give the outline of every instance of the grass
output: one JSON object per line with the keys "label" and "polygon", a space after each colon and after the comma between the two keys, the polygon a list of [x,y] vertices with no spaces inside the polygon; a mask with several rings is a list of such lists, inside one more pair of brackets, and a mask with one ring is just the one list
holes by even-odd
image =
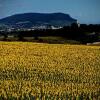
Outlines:
{"label": "grass", "polygon": [[11,100],[67,100],[99,100],[100,98],[100,47],[94,46],[74,45],[54,44],[33,43],[31,42],[0,42],[0,100],[6,100],[4,99]]}
{"label": "grass", "polygon": [[[26,42],[24,41],[28,42],[32,42],[43,43],[56,44],[82,44],[78,41],[69,39],[61,37],[54,36],[56,37],[52,36],[46,36],[44,37],[37,37],[37,39],[34,38],[36,37],[26,37],[22,38],[25,39],[22,41]],[[6,39],[6,41],[19,41],[18,37],[14,37],[13,35],[9,35]],[[4,41],[3,40],[5,41],[3,36],[0,36],[0,41]]]}
{"label": "grass", "polygon": [[78,41],[69,39],[61,37],[55,37],[50,36],[46,37],[39,37],[39,42],[47,43],[54,44],[82,44]]}

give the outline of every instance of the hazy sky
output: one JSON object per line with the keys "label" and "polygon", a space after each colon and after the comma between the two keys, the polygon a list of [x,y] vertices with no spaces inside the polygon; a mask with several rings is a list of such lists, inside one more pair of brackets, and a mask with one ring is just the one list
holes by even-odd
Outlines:
{"label": "hazy sky", "polygon": [[80,23],[100,23],[100,0],[0,0],[0,18],[6,17],[17,13],[35,12],[47,13],[56,12],[62,12],[68,14],[70,14],[72,17],[77,19]]}

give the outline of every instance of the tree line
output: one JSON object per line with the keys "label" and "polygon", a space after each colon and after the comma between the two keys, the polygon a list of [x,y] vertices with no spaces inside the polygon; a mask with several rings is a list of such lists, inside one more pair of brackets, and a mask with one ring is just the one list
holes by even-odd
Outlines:
{"label": "tree line", "polygon": [[39,30],[23,31],[18,31],[4,32],[0,32],[0,36],[2,36],[3,34],[4,38],[5,39],[2,39],[6,41],[8,36],[10,35],[14,35],[13,36],[18,38],[19,41],[24,41],[24,37],[35,37],[33,38],[37,40],[38,38],[39,37],[45,37],[52,36],[56,37],[57,36],[62,37],[66,39],[74,40],[79,41],[84,44],[85,43],[91,42],[89,43],[100,41],[100,25],[94,25],[92,24],[88,25],[84,24],[80,24],[80,26],[79,26],[75,23],[74,23],[70,26],[66,26],[60,29],[54,29],[56,30],[50,29],[43,29]]}

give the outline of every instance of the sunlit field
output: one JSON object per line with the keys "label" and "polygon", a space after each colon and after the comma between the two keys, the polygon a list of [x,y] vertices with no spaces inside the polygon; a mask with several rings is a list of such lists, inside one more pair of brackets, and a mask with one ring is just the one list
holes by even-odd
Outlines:
{"label": "sunlit field", "polygon": [[51,44],[47,44],[27,42],[0,42],[0,100],[100,100],[100,47],[98,46],[91,46],[77,45]]}

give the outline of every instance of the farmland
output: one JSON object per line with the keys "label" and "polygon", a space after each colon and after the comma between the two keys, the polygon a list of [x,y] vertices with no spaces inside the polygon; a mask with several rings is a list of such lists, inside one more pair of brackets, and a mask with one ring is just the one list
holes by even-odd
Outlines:
{"label": "farmland", "polygon": [[57,44],[53,44],[25,42],[0,42],[0,100],[6,100],[4,99],[12,100],[10,99],[17,100],[67,100],[65,99],[72,100],[87,100],[99,100],[100,98],[100,47],[98,46],[93,46],[77,45]]}

